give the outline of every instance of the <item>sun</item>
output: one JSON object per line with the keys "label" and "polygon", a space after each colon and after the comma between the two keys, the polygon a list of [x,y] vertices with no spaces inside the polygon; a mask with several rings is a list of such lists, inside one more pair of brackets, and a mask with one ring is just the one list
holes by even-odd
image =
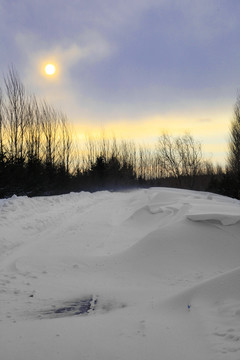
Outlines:
{"label": "sun", "polygon": [[56,69],[55,65],[49,63],[49,65],[48,63],[45,67],[45,73],[50,76],[54,75],[56,71]]}

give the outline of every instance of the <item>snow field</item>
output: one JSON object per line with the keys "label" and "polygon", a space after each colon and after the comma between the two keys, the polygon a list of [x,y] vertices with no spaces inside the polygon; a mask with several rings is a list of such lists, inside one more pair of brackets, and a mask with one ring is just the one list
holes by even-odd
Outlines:
{"label": "snow field", "polygon": [[[240,201],[212,194],[183,190],[160,188],[153,188],[122,193],[99,192],[92,194],[84,192],[52,197],[27,198],[22,197],[0,200],[0,338],[1,360],[21,360],[44,359],[72,360],[87,359],[109,360],[120,359],[153,360],[161,358],[165,360],[240,359]],[[95,309],[84,315],[74,315],[75,310],[59,314],[54,311],[85,298],[96,299]]]}

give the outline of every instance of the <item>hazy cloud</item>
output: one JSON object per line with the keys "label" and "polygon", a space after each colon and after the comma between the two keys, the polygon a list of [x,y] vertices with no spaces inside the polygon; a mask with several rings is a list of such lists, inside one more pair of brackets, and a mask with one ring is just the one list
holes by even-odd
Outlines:
{"label": "hazy cloud", "polygon": [[[61,43],[57,43],[50,47],[45,42],[40,40],[36,35],[29,33],[22,34],[17,34],[15,38],[19,51],[25,59],[23,68],[20,75],[24,83],[32,92],[56,106],[68,114],[71,118],[75,118],[86,115],[85,110],[87,106],[80,84],[76,90],[74,79],[72,76],[72,70],[75,66],[79,67],[95,63],[109,57],[114,50],[106,39],[95,31],[85,31],[73,40],[69,39],[64,39]],[[57,73],[56,77],[48,78],[44,75],[43,71],[44,65],[49,62],[53,62],[57,67]]]}
{"label": "hazy cloud", "polygon": [[209,118],[200,118],[202,119],[197,119],[197,122],[202,123],[209,123],[213,122],[213,120]]}
{"label": "hazy cloud", "polygon": [[[182,113],[187,109],[195,118],[205,119],[212,118],[210,107],[224,111],[232,108],[236,90],[239,86],[240,72],[239,64],[240,60],[239,46],[240,24],[238,20],[240,9],[240,2],[233,0],[126,0],[70,0],[2,0],[0,10],[0,44],[4,50],[1,54],[0,63],[2,69],[6,70],[6,66],[13,62],[27,86],[57,105],[61,104],[71,117],[101,118],[103,122],[111,119],[119,121],[124,117],[136,122],[140,115],[146,117],[155,114],[166,115],[173,111]],[[59,76],[52,80],[44,78],[40,72],[41,64],[46,61],[56,61],[59,68]],[[203,114],[197,114],[200,108],[204,108]]]}
{"label": "hazy cloud", "polygon": [[38,36],[32,33],[20,33],[16,35],[16,43],[19,48],[19,51],[26,54],[30,63],[32,58],[42,58],[46,61],[50,57],[54,57],[57,62],[62,62],[66,68],[82,60],[87,60],[91,62],[95,62],[111,55],[112,50],[110,45],[107,40],[95,31],[85,31],[73,39],[63,38],[61,43],[56,43],[50,46],[44,41],[39,40]]}

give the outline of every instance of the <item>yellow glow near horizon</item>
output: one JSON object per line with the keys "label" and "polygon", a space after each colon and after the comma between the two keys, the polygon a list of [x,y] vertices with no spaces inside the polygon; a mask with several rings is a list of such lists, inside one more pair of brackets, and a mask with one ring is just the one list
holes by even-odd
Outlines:
{"label": "yellow glow near horizon", "polygon": [[180,117],[174,116],[155,116],[138,119],[136,122],[131,119],[122,119],[122,121],[102,124],[102,126],[93,121],[87,122],[79,119],[80,124],[72,123],[73,128],[73,132],[78,142],[83,143],[88,137],[93,138],[98,138],[113,139],[114,137],[118,140],[132,140],[137,143],[145,145],[150,147],[154,147],[159,136],[164,132],[169,132],[170,135],[177,136],[188,132],[197,140],[199,140],[202,145],[202,149],[206,157],[216,162],[224,163],[226,158],[228,135],[230,118],[229,114],[217,114],[217,116],[211,116],[211,119],[202,119],[184,116]]}
{"label": "yellow glow near horizon", "polygon": [[188,132],[197,139],[201,140],[201,138],[210,139],[210,141],[218,142],[219,137],[227,141],[227,137],[229,129],[229,121],[225,121],[227,117],[223,116],[218,116],[216,120],[203,121],[194,119],[180,118],[166,116],[165,119],[159,116],[155,116],[147,118],[143,118],[136,121],[129,119],[124,119],[118,122],[110,122],[100,125],[93,121],[86,122],[86,120],[79,120],[78,123],[72,124],[77,133],[87,134],[91,136],[96,137],[104,135],[105,138],[110,138],[115,137],[119,139],[123,138],[125,139],[141,141],[147,141],[160,136],[163,132],[167,132],[171,135],[175,136],[182,135],[187,132]]}
{"label": "yellow glow near horizon", "polygon": [[50,63],[46,65],[44,69],[46,74],[50,76],[54,75],[56,72],[56,66],[54,64],[50,64]]}

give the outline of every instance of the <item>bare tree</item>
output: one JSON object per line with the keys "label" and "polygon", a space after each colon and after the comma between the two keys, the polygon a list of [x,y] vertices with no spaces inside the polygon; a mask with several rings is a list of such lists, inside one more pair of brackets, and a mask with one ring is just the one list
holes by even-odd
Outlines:
{"label": "bare tree", "polygon": [[207,160],[203,162],[202,169],[202,173],[205,175],[211,176],[215,174],[215,171],[214,166],[212,162],[208,160]]}
{"label": "bare tree", "polygon": [[228,155],[227,164],[229,171],[237,177],[240,184],[240,95],[239,95],[235,104],[234,111],[234,115],[233,119],[231,123],[230,131],[229,146],[229,150]]}
{"label": "bare tree", "polygon": [[132,141],[130,141],[122,140],[120,144],[119,145],[119,160],[121,164],[121,166],[128,166],[132,167],[133,171],[136,172],[136,161],[137,163],[136,156],[136,147],[134,142]]}
{"label": "bare tree", "polygon": [[4,122],[4,110],[3,95],[1,87],[0,90],[0,162],[3,162],[4,156],[3,134]]}
{"label": "bare tree", "polygon": [[72,135],[69,127],[67,123],[67,117],[64,115],[60,113],[59,116],[60,125],[60,129],[61,135],[60,133],[61,143],[61,147],[59,147],[60,152],[59,156],[60,160],[60,164],[62,168],[63,168],[65,173],[69,174],[70,163],[70,159],[72,147]]}
{"label": "bare tree", "polygon": [[58,119],[58,115],[56,111],[50,106],[45,102],[43,102],[40,110],[41,120],[41,128],[43,135],[43,142],[42,147],[43,155],[45,159],[45,163],[47,167],[52,168],[56,165],[57,155],[57,143]]}
{"label": "bare tree", "polygon": [[7,96],[7,103],[6,108],[7,116],[10,127],[10,147],[12,156],[12,160],[15,162],[20,160],[23,161],[23,155],[24,132],[26,125],[26,98],[25,89],[13,67],[11,67],[8,73],[4,78],[5,87]]}
{"label": "bare tree", "polygon": [[82,158],[83,156],[86,160],[84,162],[84,168],[86,169],[90,169],[92,165],[95,161],[98,155],[97,150],[96,142],[93,137],[87,135],[85,145],[85,150],[82,150]]}
{"label": "bare tree", "polygon": [[182,136],[177,137],[173,137],[168,134],[164,133],[159,137],[158,141],[157,150],[159,157],[160,166],[164,171],[167,177],[174,177],[178,180],[179,186],[182,186],[183,177],[187,177],[191,180],[190,187],[192,188],[194,185],[195,176],[199,174],[201,168],[202,158],[202,154],[201,145],[199,142],[195,141],[193,137],[188,133]]}
{"label": "bare tree", "polygon": [[161,163],[161,167],[165,170],[167,178],[168,177],[174,177],[178,179],[179,183],[180,186],[181,184],[181,160],[179,156],[179,152],[177,150],[176,140],[166,133],[163,133],[161,137],[159,137],[158,141],[157,148],[159,155],[159,160]]}
{"label": "bare tree", "polygon": [[138,151],[138,160],[137,173],[139,178],[145,180],[147,180],[152,179],[156,177],[156,159],[153,154],[151,150],[148,146],[140,145],[139,144]]}
{"label": "bare tree", "polygon": [[29,100],[27,106],[27,117],[25,133],[24,135],[25,143],[27,158],[28,163],[38,161],[40,161],[40,155],[41,133],[41,128],[40,117],[41,119],[39,107],[36,99],[33,95]]}
{"label": "bare tree", "polygon": [[181,165],[182,169],[181,170],[182,176],[187,176],[191,178],[191,189],[194,185],[195,177],[200,173],[201,169],[202,159],[202,155],[201,144],[193,138],[190,134],[186,133],[185,135],[176,139],[177,150],[179,154],[179,156],[181,160]]}

